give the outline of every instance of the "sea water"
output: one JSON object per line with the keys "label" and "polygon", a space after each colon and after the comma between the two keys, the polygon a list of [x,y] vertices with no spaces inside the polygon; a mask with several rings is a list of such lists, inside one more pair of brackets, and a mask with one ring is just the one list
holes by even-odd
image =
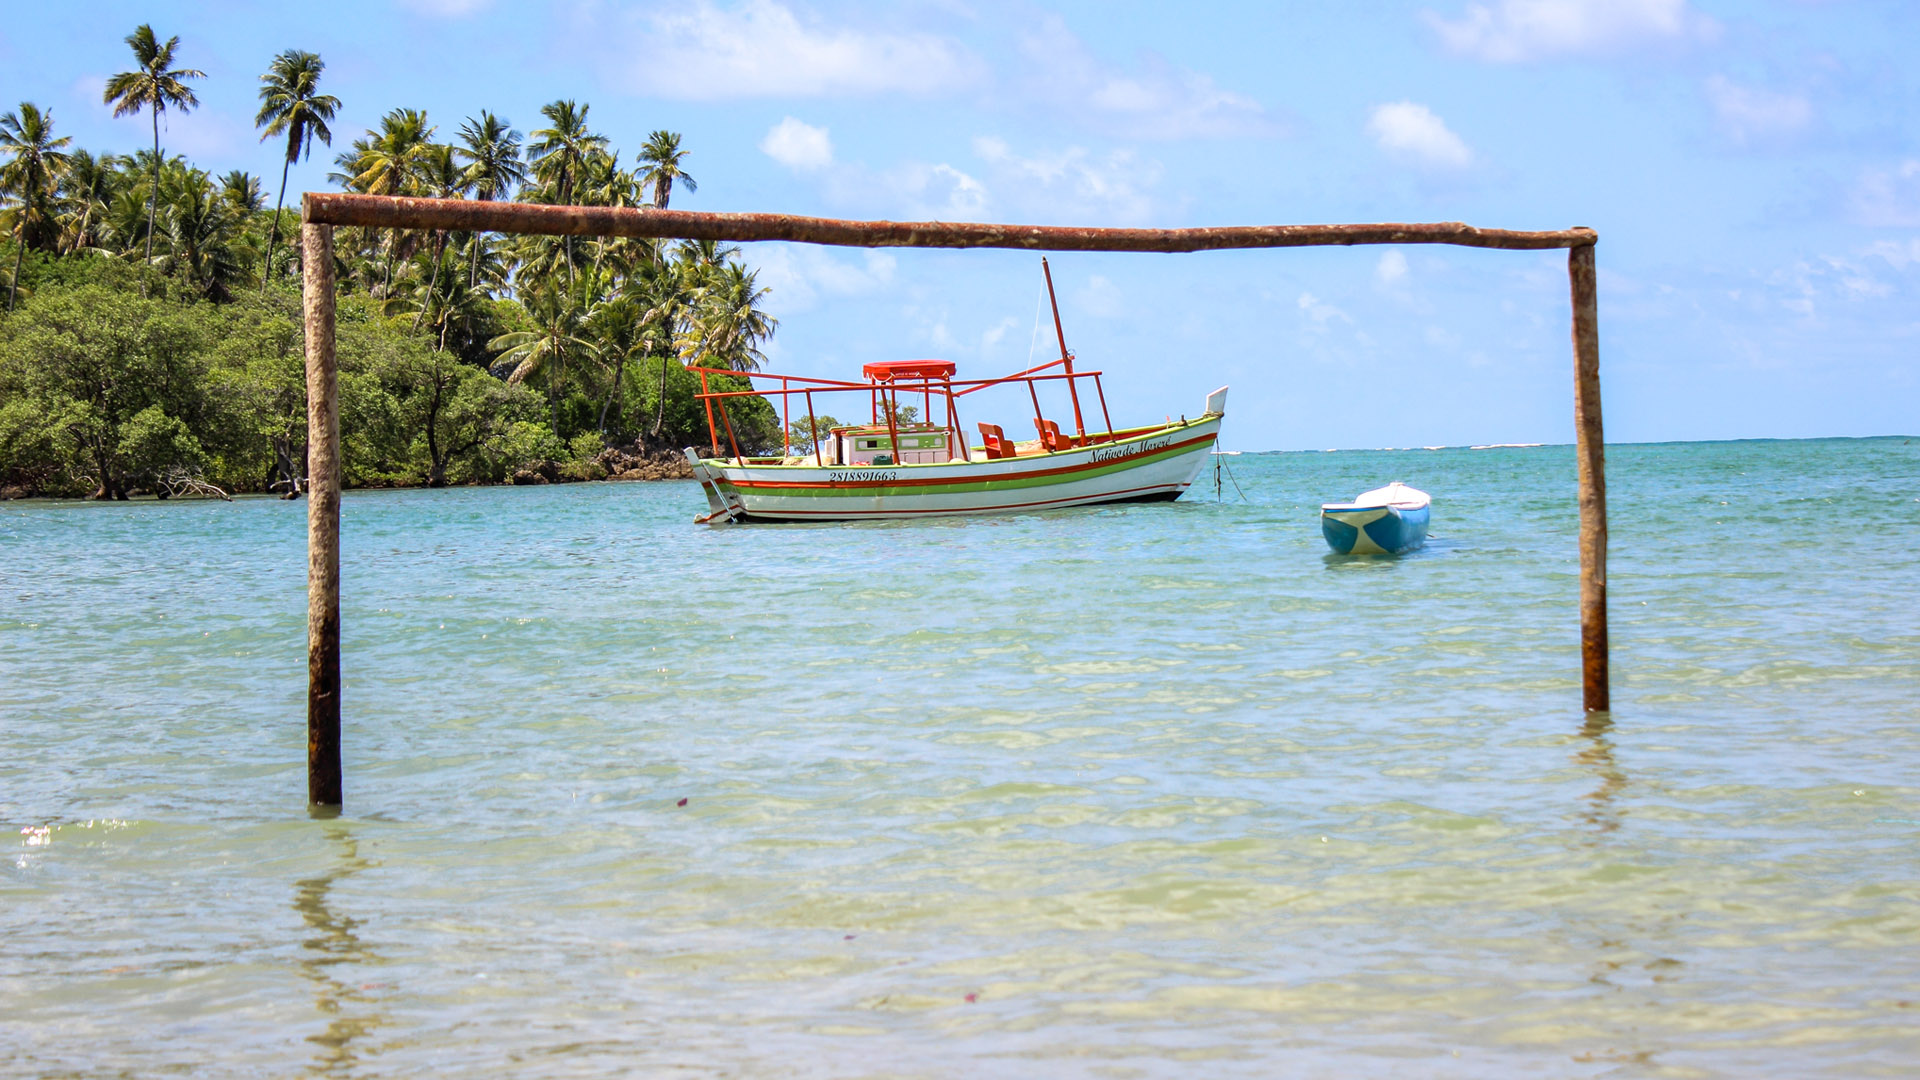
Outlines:
{"label": "sea water", "polygon": [[[0,519],[0,1072],[7,1075],[1387,1077],[1913,1075],[1920,1057],[1920,448],[1901,439],[1610,447],[1613,714],[1580,712],[1573,456],[1569,447],[1236,455],[1180,502],[976,519],[845,525],[695,527],[706,505],[691,482],[348,493],[343,508],[345,814],[312,819],[304,798],[304,503],[9,503]],[[1434,493],[1433,539],[1403,559],[1329,557],[1315,508],[1397,479]]]}

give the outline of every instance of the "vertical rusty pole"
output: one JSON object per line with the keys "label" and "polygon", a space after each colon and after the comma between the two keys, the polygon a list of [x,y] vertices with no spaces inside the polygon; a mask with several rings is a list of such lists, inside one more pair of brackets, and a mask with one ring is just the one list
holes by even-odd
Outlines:
{"label": "vertical rusty pole", "polygon": [[1073,376],[1073,356],[1068,350],[1064,340],[1064,330],[1060,318],[1048,261],[1042,257],[1043,273],[1056,327],[1056,332],[1067,382],[1074,415],[1076,437],[1084,438],[1085,432],[1080,403],[1077,394],[1076,380]]}
{"label": "vertical rusty pole", "polygon": [[1579,513],[1581,647],[1584,709],[1589,712],[1610,710],[1609,655],[1606,596],[1607,533],[1602,416],[1600,389],[1595,245],[1583,244],[1568,249],[1573,322],[1576,442]]}
{"label": "vertical rusty pole", "polygon": [[309,685],[308,716],[308,788],[310,805],[337,807],[343,802],[340,754],[339,543],[341,481],[335,335],[335,288],[332,225],[302,223],[302,249],[309,428],[308,605]]}

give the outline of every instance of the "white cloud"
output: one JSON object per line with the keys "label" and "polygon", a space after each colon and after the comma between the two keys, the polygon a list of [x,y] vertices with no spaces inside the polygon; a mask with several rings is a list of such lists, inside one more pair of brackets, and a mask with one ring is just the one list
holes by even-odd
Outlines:
{"label": "white cloud", "polygon": [[1155,205],[1147,189],[1158,183],[1162,170],[1157,162],[1140,160],[1132,151],[1119,150],[1097,158],[1078,146],[1032,156],[1019,155],[1002,138],[981,137],[974,139],[974,152],[991,167],[996,189],[1012,193],[1008,200],[1015,208],[1046,222],[1081,221],[1137,223],[1149,220]]}
{"label": "white cloud", "polygon": [[1920,225],[1920,159],[1908,159],[1896,167],[1881,169],[1868,169],[1856,185],[1852,199],[1854,215],[1861,223],[1872,226],[1912,227]]}
{"label": "white cloud", "polygon": [[1460,17],[1449,20],[1429,10],[1422,15],[1450,51],[1487,61],[1506,63],[1533,61],[1555,56],[1604,54],[1647,43],[1677,43],[1710,38],[1719,32],[1715,21],[1692,10],[1687,0],[1499,0],[1498,4],[1470,3]]}
{"label": "white cloud", "polygon": [[1425,105],[1405,101],[1376,106],[1371,111],[1367,129],[1382,149],[1393,156],[1425,166],[1458,169],[1473,163],[1473,152],[1444,122]]}
{"label": "white cloud", "polygon": [[1020,49],[1029,61],[1028,80],[1038,96],[1049,99],[1118,135],[1146,139],[1259,136],[1281,134],[1285,126],[1254,98],[1219,87],[1207,74],[1175,66],[1156,54],[1144,54],[1131,70],[1103,64],[1058,16],[1049,16],[1023,38]]}
{"label": "white cloud", "polygon": [[430,15],[454,18],[470,15],[491,5],[491,0],[401,0],[403,6]]}
{"label": "white cloud", "polygon": [[818,246],[794,244],[756,245],[753,255],[759,274],[759,282],[772,290],[771,294],[781,311],[804,311],[813,309],[823,297],[836,298],[869,295],[884,290],[892,284],[897,262],[893,255],[880,251],[868,251],[859,256],[842,257]]}
{"label": "white cloud", "polygon": [[1320,299],[1309,292],[1304,292],[1298,297],[1297,304],[1299,308],[1311,321],[1315,330],[1324,331],[1330,322],[1337,320],[1352,324],[1353,320],[1342,310]]}
{"label": "white cloud", "polygon": [[1408,271],[1408,263],[1404,254],[1399,248],[1388,248],[1382,255],[1375,268],[1376,279],[1380,285],[1389,287],[1397,284],[1407,277]]}
{"label": "white cloud", "polygon": [[944,307],[925,308],[910,305],[905,311],[906,316],[918,325],[914,335],[927,346],[931,355],[952,359],[996,361],[1002,342],[1022,324],[1012,316],[1005,316],[975,334],[971,326],[964,327],[957,334],[950,323],[952,313]]}
{"label": "white cloud", "polygon": [[1822,254],[1801,258],[1757,277],[1763,286],[1755,290],[1735,289],[1727,293],[1736,302],[1761,307],[1776,306],[1818,326],[1842,305],[1858,305],[1884,302],[1911,312],[1916,295],[1920,295],[1920,238],[1877,242],[1844,255]]}
{"label": "white cloud", "polygon": [[1736,143],[1745,144],[1788,136],[1807,128],[1813,120],[1813,109],[1806,97],[1741,86],[1717,74],[1707,81],[1705,91],[1724,133]]}
{"label": "white cloud", "polygon": [[1872,245],[1866,252],[1869,256],[1885,260],[1893,269],[1903,271],[1910,265],[1920,264],[1920,237],[1915,237],[1904,244],[1894,241],[1881,241]]}
{"label": "white cloud", "polygon": [[971,163],[908,161],[877,169],[858,162],[834,163],[818,171],[824,196],[832,205],[854,208],[862,217],[885,213],[908,219],[1029,222],[1058,224],[1131,225],[1150,221],[1157,205],[1152,191],[1163,173],[1160,163],[1122,149],[1098,156],[1076,146],[1024,156],[1001,138],[982,136],[972,141],[975,158]]}
{"label": "white cloud", "polygon": [[986,188],[978,179],[947,164],[908,163],[891,170],[883,181],[896,199],[905,206],[909,217],[948,221],[984,221],[989,201]]}
{"label": "white cloud", "polygon": [[981,333],[981,346],[980,351],[983,355],[992,351],[1006,336],[1009,332],[1017,328],[1019,324],[1018,319],[1008,316]]}
{"label": "white cloud", "polygon": [[933,34],[866,31],[802,20],[790,8],[773,0],[748,0],[731,9],[701,0],[690,6],[636,16],[635,34],[620,43],[618,63],[627,66],[626,79],[637,90],[667,98],[711,100],[777,96],[809,97],[890,94],[934,94],[973,85],[982,78],[979,59],[956,41]]}
{"label": "white cloud", "polygon": [[807,124],[789,115],[770,130],[760,143],[759,148],[776,161],[796,171],[816,171],[829,167],[833,161],[832,146],[827,129]]}

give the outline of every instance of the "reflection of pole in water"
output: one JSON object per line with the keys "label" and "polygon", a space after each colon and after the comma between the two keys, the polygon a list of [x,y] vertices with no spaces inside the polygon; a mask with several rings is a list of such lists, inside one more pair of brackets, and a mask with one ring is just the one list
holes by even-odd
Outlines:
{"label": "reflection of pole in water", "polygon": [[329,873],[296,882],[295,908],[313,934],[302,941],[301,973],[314,984],[317,1009],[327,1020],[326,1030],[307,1039],[320,1047],[316,1072],[333,1075],[348,1074],[357,1062],[354,1042],[384,1024],[384,1017],[365,1006],[369,999],[350,981],[344,981],[333,974],[336,965],[373,963],[380,959],[357,937],[358,919],[334,912],[327,899],[334,884],[372,865],[357,853],[357,841],[344,826],[329,829],[328,838],[340,847],[341,859]]}
{"label": "reflection of pole in water", "polygon": [[1575,756],[1574,761],[1598,775],[1600,785],[1583,799],[1590,805],[1581,817],[1602,832],[1611,832],[1620,828],[1619,812],[1613,803],[1627,782],[1615,759],[1609,733],[1613,725],[1609,713],[1591,713],[1585,721],[1580,732],[1588,742]]}
{"label": "reflection of pole in water", "polygon": [[[1687,915],[1661,906],[1651,910],[1605,906],[1580,923],[1582,935],[1592,934],[1594,951],[1588,982],[1598,993],[1630,995],[1597,1014],[1628,1018],[1605,1026],[1612,1030],[1603,1043],[1596,1037],[1593,1048],[1572,1056],[1577,1063],[1626,1066],[1637,1072],[1660,1069],[1658,1056],[1672,1049],[1629,1017],[1639,1005],[1658,1006],[1670,992],[1661,987],[1683,977],[1683,962],[1666,953],[1676,942],[1678,921]],[[1579,732],[1585,741],[1572,760],[1599,780],[1597,788],[1582,796],[1580,817],[1600,834],[1586,841],[1589,847],[1600,849],[1604,836],[1621,828],[1622,811],[1617,804],[1628,780],[1616,760],[1610,736],[1614,724],[1607,713],[1589,713]],[[1619,857],[1612,851],[1595,851],[1595,865],[1605,865]]]}

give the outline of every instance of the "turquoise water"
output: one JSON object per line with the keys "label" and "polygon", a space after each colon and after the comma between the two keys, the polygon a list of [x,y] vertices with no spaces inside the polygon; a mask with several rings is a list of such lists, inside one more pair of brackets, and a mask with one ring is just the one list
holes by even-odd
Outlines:
{"label": "turquoise water", "polygon": [[[0,505],[0,952],[0,1072],[10,1075],[685,1076],[1859,1076],[1911,1074],[1920,1047],[1920,444],[1891,440],[1620,446],[1610,449],[1615,712],[1594,721],[1579,712],[1572,453],[1566,448],[1236,455],[1225,499],[975,520],[704,529],[691,482],[349,494],[344,504],[347,813],[311,821],[304,805],[304,504],[278,502]],[[1399,561],[1329,558],[1312,508],[1395,478],[1435,494],[1434,540]]]}

